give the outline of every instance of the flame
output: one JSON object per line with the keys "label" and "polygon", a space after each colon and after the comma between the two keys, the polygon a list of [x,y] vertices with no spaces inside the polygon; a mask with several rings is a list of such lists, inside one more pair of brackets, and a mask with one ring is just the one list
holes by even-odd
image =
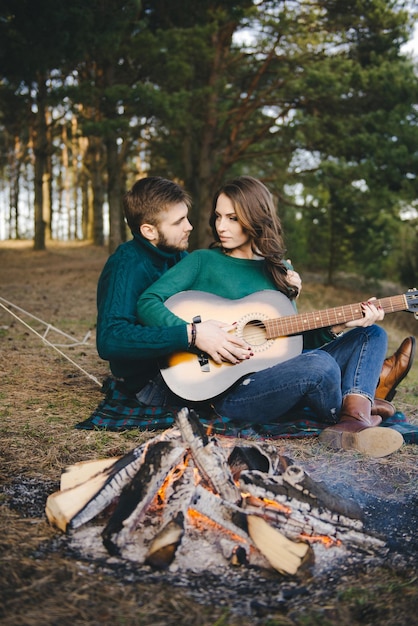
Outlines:
{"label": "flame", "polygon": [[188,513],[191,523],[199,529],[201,526],[208,527],[214,531],[220,531],[223,533],[228,535],[232,540],[237,541],[241,543],[248,543],[246,539],[242,536],[234,532],[217,522],[193,508],[189,508]]}
{"label": "flame", "polygon": [[308,535],[302,532],[299,537],[299,538],[309,543],[323,543],[324,546],[328,548],[341,546],[342,544],[341,540],[325,535]]}
{"label": "flame", "polygon": [[288,516],[292,515],[292,509],[288,506],[281,503],[277,501],[266,498],[253,496],[248,493],[241,493],[243,499],[254,505],[263,508],[272,509],[280,512]]}
{"label": "flame", "polygon": [[166,493],[168,488],[174,481],[179,479],[184,473],[190,460],[186,457],[183,462],[178,464],[169,472],[165,478],[163,483],[157,493],[157,499],[160,504],[164,503],[166,499]]}
{"label": "flame", "polygon": [[289,507],[278,502],[274,500],[271,500],[267,498],[262,498],[261,501],[268,507],[274,508],[288,515],[291,515],[292,511],[293,510]]}

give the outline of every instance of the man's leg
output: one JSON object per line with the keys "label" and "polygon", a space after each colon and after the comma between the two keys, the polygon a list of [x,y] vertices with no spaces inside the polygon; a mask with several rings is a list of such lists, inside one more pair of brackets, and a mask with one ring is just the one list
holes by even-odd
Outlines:
{"label": "man's leg", "polygon": [[404,339],[396,352],[390,357],[386,358],[383,364],[377,388],[375,394],[376,398],[390,401],[395,397],[397,387],[407,375],[410,370],[414,360],[416,340],[411,336]]}

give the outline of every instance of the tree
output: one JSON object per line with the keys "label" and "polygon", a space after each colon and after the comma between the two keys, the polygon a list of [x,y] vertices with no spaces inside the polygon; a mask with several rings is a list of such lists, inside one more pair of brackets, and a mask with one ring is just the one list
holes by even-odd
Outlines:
{"label": "tree", "polygon": [[9,181],[9,237],[19,239],[22,234],[20,230],[19,205],[20,189],[22,170],[28,159],[28,130],[26,121],[30,114],[27,101],[15,95],[14,91],[3,85],[0,88],[0,123],[3,128],[1,135],[2,147],[0,152],[4,157],[1,163],[1,167],[3,178]]}
{"label": "tree", "polygon": [[[408,35],[408,16],[386,0],[341,3],[333,1],[287,3],[274,1],[257,3],[208,0],[187,4],[164,0],[149,0],[143,4],[150,31],[141,43],[152,70],[150,80],[158,86],[159,102],[149,148],[152,173],[164,174],[182,180],[192,193],[194,201],[192,220],[195,226],[193,246],[200,247],[208,242],[207,220],[212,192],[225,177],[242,171],[264,178],[283,200],[292,183],[307,183],[311,194],[318,195],[326,182],[329,160],[336,171],[340,162],[347,193],[353,183],[364,178],[371,189],[382,184],[382,167],[400,171],[395,158],[388,162],[390,138],[387,133],[381,138],[384,121],[390,116],[392,134],[408,126],[408,115],[416,95],[416,81],[412,65],[401,57],[398,46]],[[309,159],[295,170],[295,158],[302,154],[314,155],[319,186],[316,192]],[[414,172],[413,151],[404,154],[403,166]],[[247,24],[252,29],[248,40],[238,40],[237,36]],[[335,191],[327,195],[337,211],[339,202]],[[335,253],[330,248],[328,267],[335,262]],[[360,225],[361,219],[357,209],[351,218]],[[327,248],[336,232],[329,230]],[[396,88],[387,82],[396,75]]]}
{"label": "tree", "polygon": [[[77,119],[77,139],[83,145],[82,185],[84,233],[93,233],[94,243],[103,244],[103,203],[107,197],[110,214],[110,252],[124,239],[125,230],[121,213],[121,195],[132,179],[150,172],[177,179],[193,194],[193,247],[205,246],[209,238],[207,220],[213,191],[227,176],[249,173],[265,180],[276,195],[290,242],[297,236],[297,252],[303,259],[303,245],[312,245],[313,261],[326,266],[330,281],[334,270],[357,262],[375,276],[386,264],[372,262],[377,248],[381,258],[389,259],[393,249],[391,238],[400,226],[398,205],[416,197],[416,120],[417,84],[414,66],[400,55],[400,45],[408,36],[412,21],[400,1],[384,0],[305,0],[290,3],[283,0],[143,0],[73,1],[69,7],[64,0],[40,0],[29,28],[26,8],[34,3],[0,0],[0,61],[4,61],[2,85],[28,105],[30,123],[36,117],[37,241],[42,243],[45,212],[44,189],[49,160],[55,147],[48,135],[48,118],[60,99]],[[94,226],[89,229],[85,218],[93,214]],[[32,45],[36,44],[36,53],[26,60]]]}
{"label": "tree", "polygon": [[[332,15],[335,24],[351,22],[351,27],[342,43],[350,43],[343,55],[326,55],[319,67],[307,67],[307,85],[312,87],[305,92],[304,105],[297,114],[296,123],[302,135],[301,144],[315,155],[315,171],[304,176],[311,196],[321,197],[320,211],[311,203],[305,207],[306,224],[317,244],[321,241],[321,259],[327,249],[328,281],[332,282],[334,273],[351,263],[368,276],[381,277],[386,270],[398,237],[400,225],[399,212],[402,200],[416,198],[418,155],[417,149],[418,128],[414,111],[418,96],[418,86],[413,65],[399,54],[399,44],[406,35],[407,24],[404,14],[392,12],[387,3],[378,0],[370,5],[372,10],[353,21],[350,2],[335,6]],[[321,260],[314,252],[312,260]],[[322,196],[315,192],[315,185]]]}
{"label": "tree", "polygon": [[44,177],[47,173],[47,163],[51,148],[48,138],[48,125],[47,114],[49,97],[53,86],[52,71],[62,66],[64,59],[71,58],[74,46],[71,36],[82,22],[81,7],[75,3],[70,5],[64,0],[39,0],[35,3],[30,0],[20,0],[16,3],[11,0],[2,0],[0,7],[0,66],[2,70],[2,82],[14,91],[16,95],[29,101],[34,122],[31,129],[33,138],[34,166],[35,171],[34,184],[35,226],[34,249],[39,250],[45,249],[45,230],[50,218],[46,213],[46,205],[44,190]]}

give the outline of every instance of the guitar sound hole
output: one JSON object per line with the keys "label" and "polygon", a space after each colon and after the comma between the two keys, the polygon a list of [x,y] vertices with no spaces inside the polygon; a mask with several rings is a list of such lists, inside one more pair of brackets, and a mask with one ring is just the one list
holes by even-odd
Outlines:
{"label": "guitar sound hole", "polygon": [[252,346],[260,346],[265,343],[266,339],[266,330],[264,325],[262,321],[257,320],[253,320],[245,325],[243,329],[242,336],[247,343]]}

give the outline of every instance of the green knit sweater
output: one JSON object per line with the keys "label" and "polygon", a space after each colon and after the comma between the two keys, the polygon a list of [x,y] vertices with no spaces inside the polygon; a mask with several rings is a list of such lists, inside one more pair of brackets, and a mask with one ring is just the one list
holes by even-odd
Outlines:
{"label": "green knit sweater", "polygon": [[[194,251],[163,275],[139,297],[137,307],[138,317],[141,322],[150,326],[176,326],[182,321],[167,308],[164,304],[169,297],[181,291],[201,291],[232,300],[239,299],[258,291],[267,290],[277,290],[271,276],[267,270],[264,260],[258,260],[240,259],[226,255],[219,249]],[[304,347],[310,349],[331,341],[331,336],[326,329],[305,333],[304,340]]]}
{"label": "green knit sweater", "polygon": [[144,386],[159,371],[157,358],[173,352],[187,349],[187,329],[183,322],[177,328],[143,327],[138,322],[136,312],[136,304],[140,294],[186,254],[182,252],[172,253],[161,251],[139,235],[134,235],[133,239],[120,245],[108,259],[98,281],[97,296],[98,315],[97,320],[97,349],[101,358],[109,361],[111,372],[117,377],[123,378],[129,389],[136,391]]}

